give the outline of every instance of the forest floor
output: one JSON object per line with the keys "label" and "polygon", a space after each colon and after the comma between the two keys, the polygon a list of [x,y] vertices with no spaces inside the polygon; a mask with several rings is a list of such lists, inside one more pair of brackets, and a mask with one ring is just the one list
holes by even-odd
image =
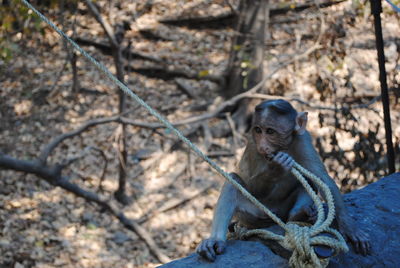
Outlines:
{"label": "forest floor", "polygon": [[[266,40],[265,73],[269,74],[282,63],[292,60],[276,72],[259,93],[288,97],[298,110],[309,112],[309,129],[329,172],[344,192],[360,188],[384,176],[386,167],[383,116],[372,18],[368,7],[357,1],[346,1],[326,8],[313,8],[271,16]],[[119,126],[113,123],[97,126],[64,142],[54,152],[49,161],[59,161],[79,154],[88,146],[98,148],[64,170],[73,182],[93,191],[98,189],[105,159],[97,152],[103,151],[107,162],[101,195],[134,219],[151,234],[161,251],[172,259],[181,258],[192,252],[200,241],[209,235],[213,210],[223,181],[208,165],[192,153],[164,128],[128,127],[128,195],[133,202],[124,208],[111,197],[118,186],[117,138]],[[0,267],[154,267],[159,263],[142,240],[134,233],[125,229],[118,220],[89,203],[32,175],[0,169]],[[20,48],[12,61],[0,63],[0,151],[21,159],[33,159],[53,137],[77,128],[88,119],[118,114],[118,96],[116,87],[82,57],[78,60],[80,86],[85,89],[73,94],[71,67],[66,62],[67,54],[58,35],[46,26],[45,34],[17,40]],[[220,75],[226,68],[234,30],[228,27],[194,27],[159,23],[161,19],[183,17],[187,14],[222,14],[230,10],[225,1],[157,1],[134,22],[130,11],[145,8],[136,2],[124,1],[106,17],[111,21],[125,20],[133,22],[124,39],[132,41],[132,49],[161,59],[173,70],[196,73],[200,77],[205,74]],[[173,122],[215,109],[222,101],[217,85],[213,81],[179,78],[195,90],[193,95],[183,93],[175,79],[162,79],[131,71],[125,75],[127,85],[146,101]],[[383,25],[394,140],[398,153],[400,140],[400,55],[400,19],[388,6],[384,4]],[[244,132],[224,137],[209,137],[203,131],[227,120],[228,116],[179,127],[185,132],[193,128],[199,129],[189,137],[226,171],[233,171],[245,145]],[[100,26],[86,12],[77,12],[76,34],[80,37],[107,43]],[[128,100],[128,118],[143,122],[155,122],[155,118],[133,101]],[[114,72],[113,59],[91,46],[83,47]],[[154,68],[155,63],[134,59],[128,63],[138,69]],[[65,27],[71,35],[72,22],[67,21]],[[106,1],[96,1],[101,7],[108,8]],[[274,1],[271,9],[281,7]],[[368,107],[354,107],[368,103]],[[57,21],[56,13],[50,18]]]}

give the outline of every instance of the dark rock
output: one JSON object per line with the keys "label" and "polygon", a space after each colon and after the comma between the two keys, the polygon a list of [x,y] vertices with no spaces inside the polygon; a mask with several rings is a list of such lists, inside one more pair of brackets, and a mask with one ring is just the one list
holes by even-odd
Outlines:
{"label": "dark rock", "polygon": [[[356,221],[359,227],[369,233],[372,247],[372,253],[368,256],[356,255],[352,249],[346,254],[342,254],[331,259],[328,267],[334,268],[387,267],[400,267],[400,173],[396,173],[366,187],[360,190],[355,191],[345,195],[344,198],[348,208],[349,213]],[[196,254],[192,254],[185,258],[177,260],[159,267],[166,268],[195,267],[201,268],[216,267],[250,267],[254,268],[277,267],[287,267],[287,261],[276,255],[268,248],[259,242],[249,241],[229,241],[228,246],[225,253],[218,256],[216,261],[212,263],[205,261]]]}
{"label": "dark rock", "polygon": [[271,250],[259,242],[233,240],[228,242],[228,245],[224,254],[218,256],[216,262],[208,262],[195,253],[192,254],[185,258],[171,262],[159,267],[166,268],[192,267],[201,268],[211,268],[230,267],[234,268],[253,267],[273,268],[282,266],[285,267],[287,261],[277,255],[273,254]]}

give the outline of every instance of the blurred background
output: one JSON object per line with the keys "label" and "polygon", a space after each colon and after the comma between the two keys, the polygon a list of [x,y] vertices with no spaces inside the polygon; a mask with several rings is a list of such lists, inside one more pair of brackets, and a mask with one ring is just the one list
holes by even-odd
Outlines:
{"label": "blurred background", "polygon": [[[121,93],[116,86],[19,1],[2,0],[0,13],[0,267],[153,267],[163,262],[188,255],[210,231],[212,214],[223,179],[133,100]],[[309,111],[308,128],[314,138],[315,145],[329,172],[344,193],[361,188],[387,175],[386,147],[373,22],[369,1],[349,0],[300,1],[200,0],[61,1],[41,0],[30,2],[150,105],[159,111],[226,171],[234,171],[246,143],[246,135],[254,105],[266,99],[285,98],[299,111]],[[399,170],[400,142],[400,25],[399,16],[383,1],[382,23],[385,48],[396,169]],[[117,217],[121,211],[128,221]]]}

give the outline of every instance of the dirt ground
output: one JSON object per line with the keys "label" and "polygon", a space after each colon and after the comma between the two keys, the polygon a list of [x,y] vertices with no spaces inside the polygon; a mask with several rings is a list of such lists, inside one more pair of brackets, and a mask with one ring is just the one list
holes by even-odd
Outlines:
{"label": "dirt ground", "polygon": [[[329,172],[344,192],[360,188],[384,176],[386,168],[384,129],[382,106],[379,99],[380,89],[372,19],[368,5],[360,1],[346,1],[326,8],[315,8],[271,16],[266,40],[265,73],[270,73],[281,64],[294,58],[290,64],[279,69],[259,93],[289,97],[296,109],[309,112],[309,129]],[[97,126],[62,143],[54,152],[48,161],[55,162],[80,154],[85,147],[92,146],[104,152],[107,163],[101,196],[107,198],[149,232],[162,252],[172,259],[183,257],[193,251],[198,243],[209,234],[213,210],[223,179],[184,145],[176,145],[177,139],[163,128],[153,129],[128,126],[128,195],[132,200],[132,204],[124,207],[113,200],[113,192],[118,188],[118,165],[116,149],[117,124],[111,123]],[[159,264],[145,243],[134,233],[125,229],[118,220],[89,203],[32,175],[0,169],[0,267],[153,267]],[[14,37],[19,47],[11,62],[0,62],[0,152],[22,159],[33,159],[50,140],[60,134],[75,129],[88,119],[118,114],[117,87],[80,56],[78,62],[80,86],[88,90],[75,93],[71,91],[72,81],[71,66],[65,65],[67,56],[62,40],[47,26],[44,35],[32,34],[32,38]],[[157,57],[169,63],[172,69],[217,75],[222,73],[227,65],[233,31],[230,27],[196,28],[158,23],[161,18],[179,17],[189,10],[200,15],[226,12],[229,8],[224,1],[168,1],[154,0],[151,8],[133,22],[124,40],[132,40],[132,49]],[[130,71],[125,77],[128,86],[146,101],[173,122],[210,111],[222,102],[216,83],[206,80],[185,79],[196,91],[195,98],[182,93],[174,79],[160,79]],[[383,24],[388,82],[390,88],[393,138],[398,154],[400,150],[400,90],[400,27],[399,16],[384,4]],[[201,148],[208,148],[208,155],[227,171],[233,171],[245,144],[244,133],[236,133],[227,137],[206,137],[201,127],[190,138]],[[74,182],[86,189],[97,191],[105,159],[96,151],[92,151],[63,171]],[[76,15],[76,32],[80,37],[107,43],[100,26],[87,14],[79,11]],[[109,20],[133,20],[130,10],[142,9],[140,1],[123,1],[120,8],[106,15]],[[156,122],[147,112],[133,101],[128,100],[129,119],[145,122]],[[91,46],[83,47],[114,72],[113,59]],[[144,31],[168,33],[168,38],[149,38]],[[153,67],[145,60],[130,60],[132,66]],[[222,117],[204,121],[211,127],[228,118]],[[72,17],[66,16],[65,29],[71,34]],[[184,131],[197,127],[199,123],[179,127]],[[164,212],[159,211],[175,202],[179,205]],[[273,2],[271,9],[280,7],[279,2]],[[106,1],[97,1],[100,6],[106,8]],[[57,21],[58,15],[52,12],[50,18]],[[397,156],[396,164],[399,171],[400,162]],[[362,104],[371,104],[366,107],[356,106]]]}

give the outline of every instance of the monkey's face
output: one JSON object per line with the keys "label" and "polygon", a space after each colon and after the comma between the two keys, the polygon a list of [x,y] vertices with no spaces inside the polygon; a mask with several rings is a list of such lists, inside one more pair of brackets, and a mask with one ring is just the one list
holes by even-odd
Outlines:
{"label": "monkey's face", "polygon": [[252,129],[252,134],[258,153],[265,157],[269,161],[273,156],[275,154],[280,151],[286,151],[293,140],[294,126],[295,125],[293,122],[289,122],[287,117],[283,116],[272,116],[268,113],[264,112],[264,113],[257,115],[257,113],[254,117]]}

